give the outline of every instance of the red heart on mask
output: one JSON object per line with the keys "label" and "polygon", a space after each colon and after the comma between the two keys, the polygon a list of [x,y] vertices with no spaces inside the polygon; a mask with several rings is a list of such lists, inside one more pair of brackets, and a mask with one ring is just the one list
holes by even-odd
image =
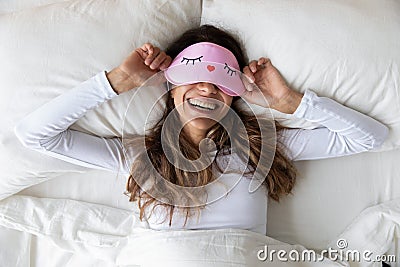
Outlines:
{"label": "red heart on mask", "polygon": [[209,72],[211,72],[215,70],[215,66],[209,65],[207,65],[207,68]]}

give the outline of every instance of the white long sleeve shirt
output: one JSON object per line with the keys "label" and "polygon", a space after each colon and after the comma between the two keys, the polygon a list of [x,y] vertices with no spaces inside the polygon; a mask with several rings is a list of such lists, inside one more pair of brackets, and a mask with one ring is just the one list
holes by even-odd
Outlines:
{"label": "white long sleeve shirt", "polygon": [[[85,115],[87,111],[93,109],[117,95],[112,88],[106,77],[105,72],[101,72],[95,76],[47,103],[21,120],[15,128],[16,135],[25,146],[66,161],[87,167],[119,172],[129,175],[129,166],[125,162],[121,139],[117,137],[113,138],[104,138],[69,129],[72,124]],[[313,130],[301,129],[284,129],[280,137],[288,149],[287,153],[291,160],[304,160],[328,158],[358,153],[370,150],[379,147],[386,138],[389,130],[386,126],[367,116],[344,106],[326,97],[318,97],[312,90],[306,90],[301,102],[293,116],[318,123],[322,126]],[[152,229],[202,229],[235,228],[245,229],[265,234],[267,217],[267,193],[264,185],[251,194],[248,190],[250,179],[243,177],[238,177],[239,174],[230,173],[223,175],[221,181],[229,184],[233,180],[240,181],[226,196],[208,205],[201,212],[200,216],[190,217],[183,228],[184,216],[174,215],[171,227],[168,219],[164,222],[164,215],[162,207],[155,208],[153,215],[146,219]],[[220,191],[211,189],[209,195],[220,193]]]}

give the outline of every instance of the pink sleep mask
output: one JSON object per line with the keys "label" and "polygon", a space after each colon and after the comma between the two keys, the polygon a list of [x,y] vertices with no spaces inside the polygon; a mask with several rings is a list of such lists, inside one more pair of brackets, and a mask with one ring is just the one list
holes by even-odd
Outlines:
{"label": "pink sleep mask", "polygon": [[176,56],[167,70],[165,70],[165,76],[168,81],[175,85],[181,85],[192,84],[200,82],[206,82],[214,84],[221,90],[228,95],[233,96],[239,96],[245,92],[246,90],[241,79],[241,74],[238,63],[232,52],[225,48],[216,44],[208,42],[201,42],[192,45],[186,48]]}

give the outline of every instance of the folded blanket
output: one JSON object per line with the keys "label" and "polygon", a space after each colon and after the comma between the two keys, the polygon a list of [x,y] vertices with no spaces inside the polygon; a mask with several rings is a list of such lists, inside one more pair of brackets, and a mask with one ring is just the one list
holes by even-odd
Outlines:
{"label": "folded blanket", "polygon": [[[163,266],[293,266],[348,266],[346,262],[334,261],[320,256],[300,245],[291,245],[260,234],[245,230],[237,229],[197,230],[159,231],[148,229],[146,223],[140,222],[135,214],[130,211],[119,209],[97,204],[65,199],[49,199],[15,195],[0,202],[0,225],[12,229],[26,232],[50,239],[60,248],[77,253],[86,253],[92,257],[114,263],[119,266],[159,266],[161,262]],[[302,260],[301,255],[305,252],[315,257],[310,260]]]}

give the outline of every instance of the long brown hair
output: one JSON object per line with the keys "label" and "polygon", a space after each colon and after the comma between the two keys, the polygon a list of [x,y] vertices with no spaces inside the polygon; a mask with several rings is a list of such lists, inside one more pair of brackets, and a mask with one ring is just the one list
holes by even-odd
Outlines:
{"label": "long brown hair", "polygon": [[[194,172],[180,169],[167,158],[165,148],[173,155],[178,152],[169,145],[174,143],[175,138],[179,144],[178,151],[189,160],[197,160],[201,155],[199,149],[183,131],[179,132],[165,124],[168,116],[172,114],[175,107],[172,98],[168,92],[164,113],[161,118],[144,137],[145,143],[145,151],[138,155],[132,165],[130,174],[127,184],[127,190],[130,195],[130,201],[138,201],[140,212],[140,220],[144,217],[146,209],[152,206],[151,215],[155,207],[160,205],[165,207],[166,213],[165,219],[169,218],[169,224],[171,225],[174,211],[182,212],[186,216],[185,223],[195,209],[190,207],[178,207],[167,203],[173,203],[178,198],[182,202],[191,204],[198,203],[198,208],[204,208],[204,200],[202,195],[190,194],[185,194],[168,186],[169,182],[175,185],[187,187],[200,187],[210,183],[216,179],[215,168],[222,174],[223,169],[218,162],[217,158],[230,153],[230,148],[235,144],[240,146],[247,141],[250,149],[248,155],[238,155],[248,158],[248,168],[245,176],[254,174],[256,168],[263,168],[264,164],[268,167],[265,172],[266,178],[263,183],[266,187],[270,198],[279,201],[280,196],[290,193],[295,183],[296,171],[294,166],[284,153],[284,146],[280,142],[271,144],[271,138],[275,136],[275,132],[262,138],[261,129],[274,129],[278,135],[283,128],[276,122],[267,118],[261,118],[249,111],[241,108],[238,97],[234,97],[230,111],[221,121],[222,123],[216,123],[209,131],[207,137],[216,143],[217,155],[213,162],[204,169]],[[233,36],[211,25],[202,25],[204,26],[187,31],[166,50],[167,54],[174,58],[185,48],[195,43],[202,42],[212,42],[228,49],[236,56],[241,70],[246,64],[246,58],[241,46]],[[271,165],[260,163],[262,148],[274,153]],[[161,175],[166,183],[155,183],[145,189],[141,185],[152,180],[157,175]],[[243,133],[228,128],[237,126],[239,118],[245,129]],[[161,192],[165,200],[162,201],[153,197],[155,192]],[[179,124],[179,118],[175,114],[174,122]],[[162,131],[164,131],[166,138],[161,142]],[[229,115],[234,113],[238,116]]]}

